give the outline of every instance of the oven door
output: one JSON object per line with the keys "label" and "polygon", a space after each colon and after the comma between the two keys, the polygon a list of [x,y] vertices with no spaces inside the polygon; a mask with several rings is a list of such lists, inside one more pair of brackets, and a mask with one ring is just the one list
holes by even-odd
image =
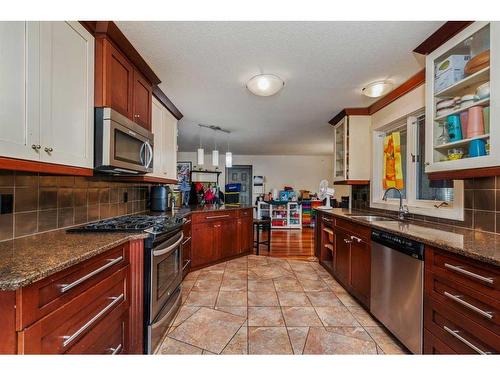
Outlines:
{"label": "oven door", "polygon": [[180,285],[182,280],[182,254],[181,245],[183,238],[183,234],[181,230],[180,232],[169,239],[163,242],[152,249],[151,264],[151,281],[150,314],[149,321],[153,322],[164,306],[170,297]]}

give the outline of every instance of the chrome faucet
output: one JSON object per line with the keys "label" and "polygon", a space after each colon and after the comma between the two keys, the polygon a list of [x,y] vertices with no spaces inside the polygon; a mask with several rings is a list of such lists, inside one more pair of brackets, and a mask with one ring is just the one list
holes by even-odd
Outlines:
{"label": "chrome faucet", "polygon": [[399,194],[399,211],[398,216],[399,220],[405,220],[406,217],[409,213],[408,207],[403,205],[403,199],[401,190],[398,189],[393,187],[389,187],[384,193],[382,200],[387,201],[387,195],[389,191],[393,190],[398,192]]}

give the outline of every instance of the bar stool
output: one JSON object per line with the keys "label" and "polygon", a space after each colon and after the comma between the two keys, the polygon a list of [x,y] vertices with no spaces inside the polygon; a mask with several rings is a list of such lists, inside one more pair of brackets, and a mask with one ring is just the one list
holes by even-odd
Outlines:
{"label": "bar stool", "polygon": [[[254,235],[254,246],[256,249],[256,254],[259,255],[259,249],[261,244],[267,245],[267,251],[270,252],[271,246],[271,219],[269,218],[260,219],[254,218],[253,221],[254,234],[256,230],[257,235],[256,241]],[[267,240],[263,241],[260,240],[260,232],[267,230],[268,234]]]}

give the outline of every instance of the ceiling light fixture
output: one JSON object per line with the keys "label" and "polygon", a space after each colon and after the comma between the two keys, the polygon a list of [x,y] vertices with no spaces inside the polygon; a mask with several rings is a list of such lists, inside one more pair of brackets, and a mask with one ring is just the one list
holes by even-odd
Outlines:
{"label": "ceiling light fixture", "polygon": [[199,147],[197,150],[197,164],[200,166],[204,164],[204,150],[202,146],[202,142],[201,135],[202,127],[203,126],[199,125]]}
{"label": "ceiling light fixture", "polygon": [[390,91],[392,90],[393,84],[389,81],[379,81],[371,83],[364,88],[362,89],[362,93],[366,96],[370,97],[375,98],[382,96],[386,94]]}
{"label": "ceiling light fixture", "polygon": [[227,148],[225,156],[226,162],[226,168],[231,168],[232,166],[232,152],[229,151],[229,133],[227,133]]}
{"label": "ceiling light fixture", "polygon": [[248,81],[246,85],[247,89],[255,95],[260,96],[270,96],[275,94],[283,88],[285,84],[283,80],[277,76],[272,74],[260,74],[253,77]]}
{"label": "ceiling light fixture", "polygon": [[219,165],[219,152],[217,148],[217,144],[216,137],[217,130],[214,129],[214,149],[212,152],[212,165],[216,167]]}

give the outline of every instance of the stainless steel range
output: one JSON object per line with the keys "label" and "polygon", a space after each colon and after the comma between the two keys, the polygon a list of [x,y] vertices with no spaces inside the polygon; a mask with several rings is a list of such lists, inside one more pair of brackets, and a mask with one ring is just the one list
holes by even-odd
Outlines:
{"label": "stainless steel range", "polygon": [[149,354],[154,352],[159,344],[181,303],[180,287],[182,279],[182,242],[183,238],[182,227],[184,219],[179,217],[140,215],[133,215],[98,221],[70,229],[67,231],[80,232],[114,232],[118,231],[127,232],[145,231],[149,234],[144,243],[144,262],[145,266],[144,273],[144,353]]}

